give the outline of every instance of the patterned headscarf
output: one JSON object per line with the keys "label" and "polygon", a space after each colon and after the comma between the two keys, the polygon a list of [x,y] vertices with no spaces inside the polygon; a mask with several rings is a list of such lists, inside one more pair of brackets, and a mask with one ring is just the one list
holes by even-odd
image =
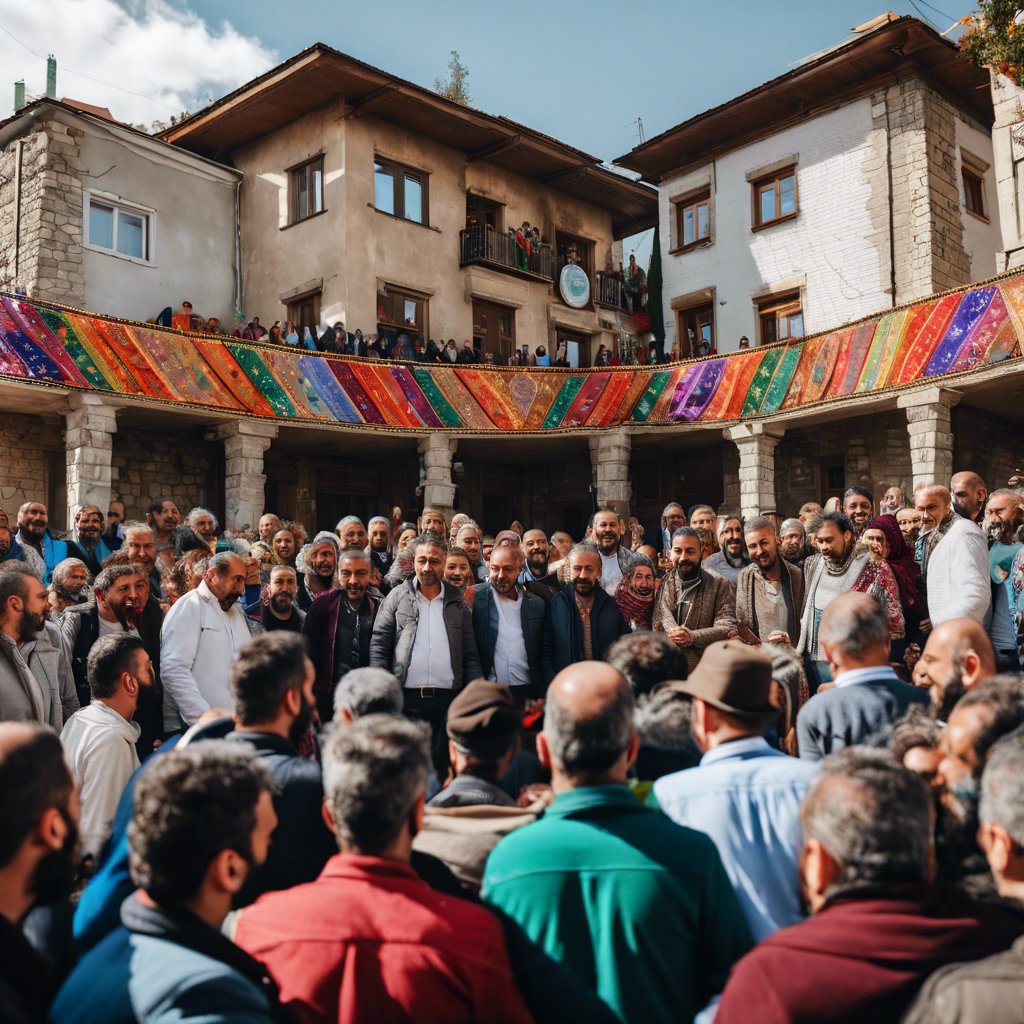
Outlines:
{"label": "patterned headscarf", "polygon": [[626,625],[635,630],[647,630],[651,628],[655,594],[645,598],[635,593],[631,586],[634,573],[638,567],[645,566],[654,571],[653,563],[646,556],[640,555],[637,559],[623,574],[616,587],[615,599]]}

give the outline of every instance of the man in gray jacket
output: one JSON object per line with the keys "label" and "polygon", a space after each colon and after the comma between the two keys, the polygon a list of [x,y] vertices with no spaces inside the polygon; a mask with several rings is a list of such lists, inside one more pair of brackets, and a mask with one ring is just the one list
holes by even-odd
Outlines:
{"label": "man in gray jacket", "polygon": [[470,612],[460,593],[442,580],[446,548],[434,534],[422,534],[410,546],[415,576],[391,591],[381,605],[376,618],[370,643],[370,666],[390,670],[403,687],[405,715],[429,722],[432,730],[432,756],[439,775],[447,771],[448,755],[445,728],[448,707],[455,694],[470,680],[481,677],[482,671]]}

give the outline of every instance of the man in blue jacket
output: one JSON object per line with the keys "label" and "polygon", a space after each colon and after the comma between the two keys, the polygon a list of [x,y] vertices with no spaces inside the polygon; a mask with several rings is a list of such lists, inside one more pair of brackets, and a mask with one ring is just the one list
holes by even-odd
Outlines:
{"label": "man in blue jacket", "polygon": [[548,602],[544,636],[543,673],[546,686],[563,668],[582,660],[602,660],[609,646],[627,630],[616,602],[601,587],[602,559],[599,549],[591,544],[578,544],[569,551],[571,585],[564,588]]}

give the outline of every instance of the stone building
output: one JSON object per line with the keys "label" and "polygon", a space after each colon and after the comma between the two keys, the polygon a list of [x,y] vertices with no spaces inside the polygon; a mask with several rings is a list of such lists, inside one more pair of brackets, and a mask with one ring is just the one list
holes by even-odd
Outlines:
{"label": "stone building", "polygon": [[238,284],[235,207],[239,172],[168,144],[115,120],[93,107],[45,98],[34,101],[0,124],[0,287],[115,315],[143,321],[187,299],[206,317],[215,315],[230,325]]}
{"label": "stone building", "polygon": [[694,354],[703,338],[722,352],[735,350],[742,335],[753,345],[808,334],[997,273],[996,254],[1002,247],[992,144],[993,106],[986,73],[960,58],[956,47],[917,19],[887,15],[859,27],[851,39],[805,60],[786,74],[650,139],[617,161],[659,187],[665,326],[681,357]]}

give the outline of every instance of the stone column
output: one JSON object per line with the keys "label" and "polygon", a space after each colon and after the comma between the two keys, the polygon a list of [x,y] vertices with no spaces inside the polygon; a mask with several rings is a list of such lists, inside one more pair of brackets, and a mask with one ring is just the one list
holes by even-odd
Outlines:
{"label": "stone column", "polygon": [[916,389],[898,397],[898,407],[906,410],[912,471],[912,486],[916,489],[919,485],[936,483],[948,487],[953,471],[953,435],[951,425],[951,410],[960,400],[959,393],[946,389],[932,387]]}
{"label": "stone column", "polygon": [[726,428],[724,435],[735,444],[740,456],[739,472],[740,504],[742,513],[745,517],[778,511],[775,487],[775,450],[784,433],[784,428],[774,426],[768,427],[760,423],[749,423]]}
{"label": "stone column", "polygon": [[116,416],[117,406],[106,403],[102,397],[93,393],[74,394],[69,397],[65,436],[66,458],[67,511],[69,526],[81,507],[88,504],[98,505],[105,516],[111,496],[111,470],[113,437],[117,429]]}
{"label": "stone column", "polygon": [[220,424],[207,430],[204,436],[207,441],[222,440],[224,444],[225,462],[225,521],[221,526],[236,528],[256,527],[264,511],[265,491],[264,454],[278,435],[279,427],[275,424],[243,419],[238,421]]}
{"label": "stone column", "polygon": [[632,495],[630,472],[631,441],[629,436],[622,428],[611,432],[590,436],[588,440],[597,502],[600,507],[611,507],[627,521],[630,514],[630,502]]}
{"label": "stone column", "polygon": [[457,450],[458,438],[451,438],[439,431],[428,435],[419,442],[418,451],[422,455],[423,475],[421,479],[423,504],[442,512],[450,522],[454,512],[455,485],[452,480],[452,460]]}

